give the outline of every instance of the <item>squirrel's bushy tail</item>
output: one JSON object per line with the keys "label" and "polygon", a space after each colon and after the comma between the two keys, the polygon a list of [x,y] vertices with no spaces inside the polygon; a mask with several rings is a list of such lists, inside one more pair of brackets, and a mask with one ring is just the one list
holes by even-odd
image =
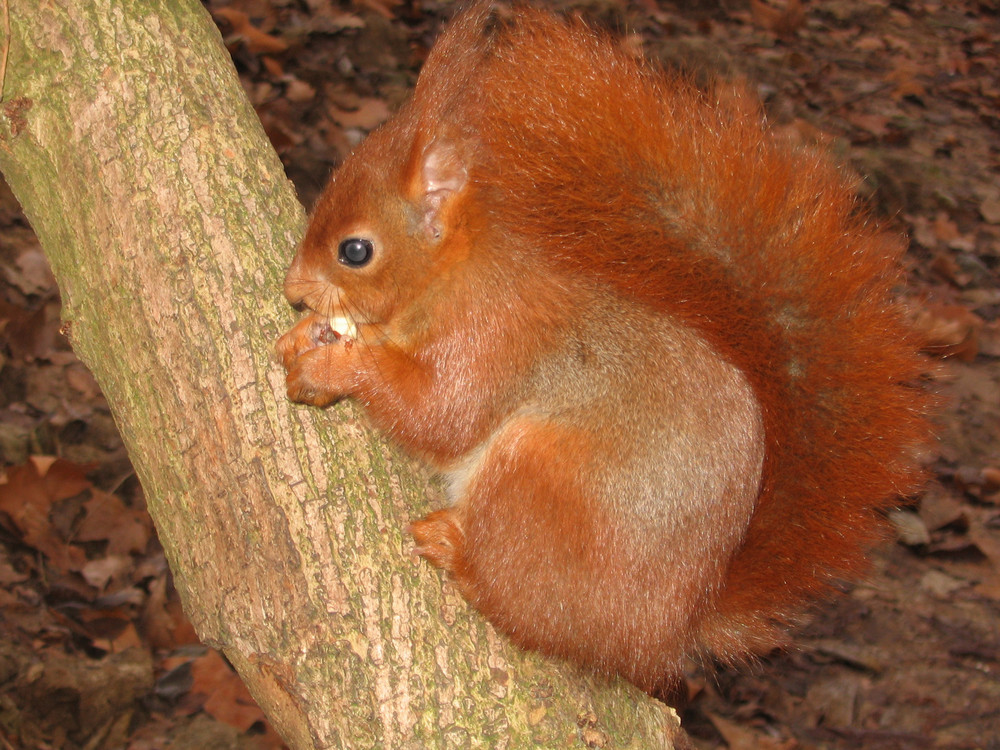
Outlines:
{"label": "squirrel's bushy tail", "polygon": [[927,397],[915,384],[925,367],[891,298],[902,243],[859,212],[849,180],[822,155],[784,145],[766,132],[754,98],[721,83],[709,92],[650,68],[579,23],[525,11],[510,26],[495,20],[485,4],[452,27],[439,44],[454,63],[456,47],[466,51],[463,77],[449,91],[438,89],[425,115],[439,117],[456,138],[467,137],[484,157],[470,177],[498,190],[494,220],[534,241],[524,251],[553,266],[553,273],[589,274],[689,324],[748,377],[761,404],[768,446],[759,504],[716,607],[702,615],[698,639],[724,660],[773,644],[778,630],[836,579],[862,572],[865,549],[883,533],[880,514],[918,484],[917,449],[928,440]]}

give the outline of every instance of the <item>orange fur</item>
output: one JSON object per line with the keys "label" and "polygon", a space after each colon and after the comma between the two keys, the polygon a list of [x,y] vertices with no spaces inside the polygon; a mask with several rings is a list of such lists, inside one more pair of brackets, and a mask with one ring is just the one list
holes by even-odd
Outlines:
{"label": "orange fur", "polygon": [[[912,385],[923,369],[889,296],[901,243],[859,214],[848,181],[822,156],[781,146],[768,135],[753,99],[719,82],[708,92],[636,60],[583,25],[524,8],[503,20],[481,3],[458,16],[431,52],[411,104],[365,142],[334,176],[319,204],[286,281],[287,297],[313,311],[279,343],[292,398],[322,406],[346,395],[361,400],[375,423],[447,474],[454,505],[412,525],[421,555],[450,571],[472,603],[517,642],[656,689],[678,674],[687,655],[705,650],[731,662],[773,644],[806,603],[864,567],[864,550],[882,534],[879,512],[916,487],[915,448],[927,439],[926,398]],[[371,239],[374,257],[358,269],[337,260],[342,239]],[[355,339],[322,340],[328,319],[344,315],[360,325]]]}

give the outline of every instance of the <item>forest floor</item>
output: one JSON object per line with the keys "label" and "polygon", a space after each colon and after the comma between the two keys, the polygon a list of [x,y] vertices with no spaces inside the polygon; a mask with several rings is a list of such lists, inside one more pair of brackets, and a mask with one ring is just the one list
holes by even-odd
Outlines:
{"label": "forest floor", "polygon": [[[910,237],[902,296],[929,351],[928,386],[943,396],[939,443],[925,461],[933,478],[924,494],[894,517],[900,540],[878,551],[870,577],[812,615],[788,647],[749,670],[692,674],[683,721],[699,748],[1000,748],[1000,4],[995,0],[826,0],[803,8],[796,2],[679,2],[587,0],[560,3],[625,36],[628,45],[699,77],[716,74],[745,80],[760,93],[770,120],[783,137],[832,150],[857,172],[861,191],[879,217]],[[182,613],[133,472],[100,390],[59,333],[59,294],[37,242],[7,188],[0,190],[0,493],[0,748],[281,748],[229,665],[198,642]],[[404,100],[449,8],[437,2],[367,0],[336,7],[328,0],[208,0],[244,84],[305,205],[311,205],[334,165]]]}

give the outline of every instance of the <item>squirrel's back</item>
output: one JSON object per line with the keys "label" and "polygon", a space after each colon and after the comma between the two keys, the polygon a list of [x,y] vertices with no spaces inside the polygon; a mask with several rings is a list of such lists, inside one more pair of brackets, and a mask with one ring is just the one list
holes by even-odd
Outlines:
{"label": "squirrel's back", "polygon": [[733,560],[717,602],[703,616],[696,637],[702,646],[726,660],[774,643],[777,630],[838,578],[857,575],[864,567],[864,552],[883,532],[880,513],[917,485],[916,449],[927,440],[926,398],[914,385],[924,367],[890,298],[901,250],[900,239],[880,230],[857,206],[851,181],[822,155],[778,142],[766,129],[757,103],[738,88],[720,82],[703,91],[683,77],[655,70],[581,23],[522,8],[504,19],[482,3],[455,19],[428,59],[411,106],[417,124],[475,154],[468,178],[489,200],[489,220],[509,236],[520,237],[554,274],[585,275],[689,326],[746,376],[760,405],[766,444],[761,491],[746,536]]}

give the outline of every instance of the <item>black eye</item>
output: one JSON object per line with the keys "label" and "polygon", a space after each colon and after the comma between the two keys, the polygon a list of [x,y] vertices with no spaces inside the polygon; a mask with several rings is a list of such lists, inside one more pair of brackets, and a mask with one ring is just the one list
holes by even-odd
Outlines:
{"label": "black eye", "polygon": [[373,244],[370,240],[362,238],[349,238],[342,241],[339,246],[339,254],[338,258],[340,262],[352,267],[360,267],[366,265],[372,258],[374,250]]}

